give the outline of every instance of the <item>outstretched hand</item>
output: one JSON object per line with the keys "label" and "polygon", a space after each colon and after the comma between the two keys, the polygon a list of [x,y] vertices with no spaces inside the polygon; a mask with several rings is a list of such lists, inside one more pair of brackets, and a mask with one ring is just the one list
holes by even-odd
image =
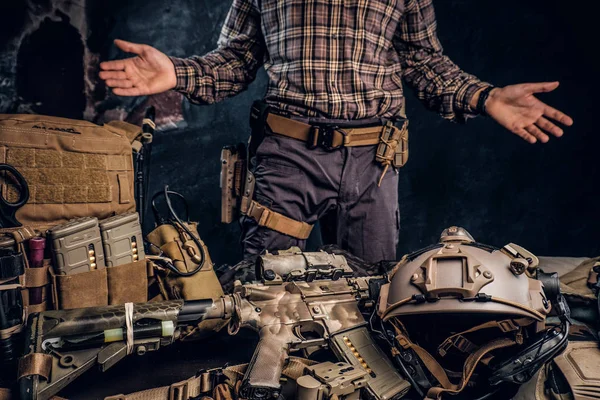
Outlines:
{"label": "outstretched hand", "polygon": [[531,83],[511,85],[501,88],[496,88],[491,91],[485,105],[487,114],[502,126],[531,143],[536,143],[539,139],[543,144],[549,141],[549,134],[558,137],[563,136],[563,130],[554,123],[558,122],[566,126],[571,126],[573,122],[572,118],[537,99],[533,94],[553,91],[559,86],[559,82],[546,82],[544,83]]}
{"label": "outstretched hand", "polygon": [[105,80],[107,86],[111,87],[116,95],[123,96],[140,96],[161,93],[176,87],[176,75],[174,66],[168,56],[151,46],[133,43],[121,40],[115,40],[115,45],[125,52],[136,54],[135,57],[119,60],[103,62],[99,65],[102,70],[99,75],[101,79]]}

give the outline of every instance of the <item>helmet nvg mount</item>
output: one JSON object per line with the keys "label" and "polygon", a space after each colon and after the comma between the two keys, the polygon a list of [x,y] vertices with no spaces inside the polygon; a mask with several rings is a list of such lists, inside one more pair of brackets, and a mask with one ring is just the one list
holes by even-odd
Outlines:
{"label": "helmet nvg mount", "polygon": [[[565,348],[569,322],[567,305],[557,289],[557,276],[538,271],[539,260],[532,253],[512,243],[500,249],[479,243],[462,227],[449,227],[442,232],[439,243],[403,257],[390,274],[389,283],[381,289],[378,314],[392,335],[394,357],[418,392],[427,391],[427,398],[438,399],[443,393],[456,394],[461,392],[474,375],[477,365],[485,363],[487,370],[477,376],[487,376],[486,387],[504,382],[521,383],[526,381],[549,359]],[[546,317],[553,310],[561,319],[561,324],[554,326],[546,326]],[[452,383],[448,377],[453,371],[462,376],[458,383]],[[545,290],[545,286],[552,287],[552,291]]]}

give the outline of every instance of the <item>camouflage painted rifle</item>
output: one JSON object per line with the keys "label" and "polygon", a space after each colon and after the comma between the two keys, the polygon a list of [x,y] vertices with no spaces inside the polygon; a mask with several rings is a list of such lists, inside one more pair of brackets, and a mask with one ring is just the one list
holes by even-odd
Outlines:
{"label": "camouflage painted rifle", "polygon": [[306,355],[319,348],[330,347],[339,359],[367,372],[366,391],[375,399],[391,399],[401,396],[410,387],[395,370],[387,357],[371,338],[360,310],[374,307],[380,284],[384,280],[380,277],[358,278],[342,277],[338,279],[282,282],[278,280],[236,286],[233,293],[216,300],[172,301],[130,305],[130,312],[126,311],[126,306],[113,306],[61,311],[50,311],[34,315],[28,325],[27,354],[21,361],[21,374],[26,374],[20,380],[21,399],[45,400],[57,393],[71,381],[93,366],[98,365],[102,371],[108,369],[128,354],[142,354],[172,343],[188,328],[205,319],[220,318],[231,319],[228,328],[230,334],[234,334],[243,326],[259,332],[260,340],[242,382],[241,397],[248,399],[276,399],[280,393],[280,375],[291,351],[303,350]]}

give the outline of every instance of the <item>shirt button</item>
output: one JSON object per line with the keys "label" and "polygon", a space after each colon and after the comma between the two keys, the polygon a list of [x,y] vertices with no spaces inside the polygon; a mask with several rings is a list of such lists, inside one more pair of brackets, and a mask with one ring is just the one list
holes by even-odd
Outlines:
{"label": "shirt button", "polygon": [[426,54],[425,52],[421,50],[416,53],[414,57],[416,61],[422,61],[426,58]]}

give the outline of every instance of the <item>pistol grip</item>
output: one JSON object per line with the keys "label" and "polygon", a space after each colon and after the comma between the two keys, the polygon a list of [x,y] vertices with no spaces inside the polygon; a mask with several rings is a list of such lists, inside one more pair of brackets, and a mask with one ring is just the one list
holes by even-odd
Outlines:
{"label": "pistol grip", "polygon": [[285,364],[289,356],[289,347],[291,330],[284,326],[269,326],[260,330],[260,339],[253,356],[246,371],[242,384],[240,392],[242,398],[251,400],[254,399],[277,399],[281,391],[280,378]]}

